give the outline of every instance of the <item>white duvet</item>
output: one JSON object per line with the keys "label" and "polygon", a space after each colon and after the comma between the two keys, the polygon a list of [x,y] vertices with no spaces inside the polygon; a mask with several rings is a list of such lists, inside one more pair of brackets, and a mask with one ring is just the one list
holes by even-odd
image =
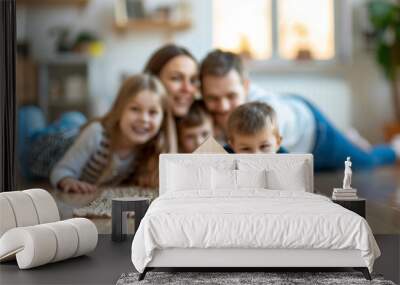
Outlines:
{"label": "white duvet", "polygon": [[190,191],[166,193],[155,200],[151,205],[140,225],[132,243],[132,261],[136,269],[141,273],[152,258],[155,249],[176,248],[245,248],[334,249],[359,249],[371,273],[374,261],[381,254],[367,222],[360,216],[332,202],[328,198],[308,192],[253,189],[231,192],[219,192],[218,197],[214,194],[209,196],[204,193],[200,196],[197,191]]}

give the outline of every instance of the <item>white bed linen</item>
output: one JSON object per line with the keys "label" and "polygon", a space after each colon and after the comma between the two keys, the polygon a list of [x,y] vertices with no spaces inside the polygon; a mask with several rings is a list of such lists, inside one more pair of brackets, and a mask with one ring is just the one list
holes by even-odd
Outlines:
{"label": "white bed linen", "polygon": [[250,189],[238,191],[227,191],[218,192],[219,196],[208,196],[203,192],[200,197],[197,190],[177,194],[173,192],[162,195],[152,203],[140,225],[132,244],[132,261],[136,269],[141,273],[152,258],[155,249],[176,248],[270,248],[279,249],[283,248],[296,249],[358,249],[371,273],[374,261],[381,254],[366,220],[354,213],[332,202],[328,198],[311,193],[295,191],[269,191],[265,189]]}

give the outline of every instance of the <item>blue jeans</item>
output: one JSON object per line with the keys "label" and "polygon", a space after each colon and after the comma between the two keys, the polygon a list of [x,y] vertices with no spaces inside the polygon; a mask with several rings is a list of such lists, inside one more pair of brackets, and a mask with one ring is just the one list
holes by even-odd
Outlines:
{"label": "blue jeans", "polygon": [[18,155],[21,172],[26,177],[31,179],[36,178],[48,178],[50,171],[55,164],[65,153],[79,134],[80,128],[87,120],[84,115],[78,112],[67,112],[61,115],[60,118],[51,124],[46,126],[44,115],[40,108],[33,106],[21,107],[18,113],[19,117],[19,129],[18,137],[19,141],[18,150]]}
{"label": "blue jeans", "polygon": [[314,166],[315,170],[330,170],[344,168],[344,162],[348,156],[351,157],[353,169],[371,169],[379,166],[395,164],[396,160],[396,155],[393,148],[389,145],[385,144],[373,146],[370,151],[365,151],[351,142],[338,130],[332,124],[314,105],[302,97],[294,96],[294,98],[302,101],[309,107],[313,114],[316,122],[316,131],[315,144],[312,153],[314,156]]}

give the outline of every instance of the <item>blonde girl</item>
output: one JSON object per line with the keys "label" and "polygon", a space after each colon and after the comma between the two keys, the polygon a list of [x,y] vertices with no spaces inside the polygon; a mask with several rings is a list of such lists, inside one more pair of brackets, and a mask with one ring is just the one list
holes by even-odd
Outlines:
{"label": "blonde girl", "polygon": [[140,74],[129,78],[124,82],[110,111],[104,116],[94,120],[84,127],[79,137],[53,169],[50,176],[52,185],[64,191],[86,193],[95,191],[97,186],[104,185],[115,185],[129,179],[136,185],[144,187],[156,187],[158,182],[158,157],[160,153],[165,151],[165,127],[164,112],[167,102],[164,88],[157,78],[148,74]]}

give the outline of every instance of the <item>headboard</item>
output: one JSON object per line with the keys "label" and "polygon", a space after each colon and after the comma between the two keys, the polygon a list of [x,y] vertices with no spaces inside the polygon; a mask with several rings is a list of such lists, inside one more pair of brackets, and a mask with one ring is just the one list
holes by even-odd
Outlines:
{"label": "headboard", "polygon": [[160,195],[166,192],[166,188],[168,177],[167,172],[168,164],[173,163],[190,166],[215,166],[223,164],[227,164],[234,165],[234,169],[240,169],[244,167],[248,169],[254,169],[258,167],[272,170],[280,174],[279,180],[292,175],[302,176],[300,178],[304,180],[305,188],[305,192],[314,192],[313,181],[313,158],[312,154],[161,154],[159,162],[159,193]]}

